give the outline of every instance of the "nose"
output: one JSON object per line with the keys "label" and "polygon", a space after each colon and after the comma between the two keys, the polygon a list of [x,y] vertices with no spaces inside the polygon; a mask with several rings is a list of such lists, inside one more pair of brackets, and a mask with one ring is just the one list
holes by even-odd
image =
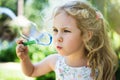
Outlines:
{"label": "nose", "polygon": [[58,33],[56,38],[58,42],[63,42],[63,38],[61,33]]}

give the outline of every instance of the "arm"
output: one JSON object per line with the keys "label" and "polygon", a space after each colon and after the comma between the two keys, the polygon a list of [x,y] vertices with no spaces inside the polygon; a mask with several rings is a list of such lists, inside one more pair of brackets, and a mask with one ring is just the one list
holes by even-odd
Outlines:
{"label": "arm", "polygon": [[54,54],[50,55],[38,63],[34,65],[34,70],[32,74],[32,76],[40,76],[45,74],[49,72],[54,70],[55,65],[57,58],[57,54]]}
{"label": "arm", "polygon": [[30,76],[32,75],[30,74],[32,74],[34,70],[34,66],[31,62],[28,56],[25,57],[27,58],[23,58],[25,59],[20,61],[21,63],[22,70],[25,75]]}
{"label": "arm", "polygon": [[39,76],[43,75],[53,70],[54,68],[55,63],[56,61],[57,55],[55,54],[49,56],[45,58],[45,59],[38,63],[34,65],[32,64],[28,55],[28,51],[27,47],[22,44],[21,45],[22,41],[19,41],[17,42],[18,44],[16,48],[16,52],[18,57],[20,58],[22,69],[25,75],[26,74],[28,76],[33,76],[31,77]]}
{"label": "arm", "polygon": [[35,77],[43,75],[53,70],[54,70],[54,66],[56,59],[55,61],[56,55],[55,54],[53,55],[51,55],[47,57],[38,63],[33,65],[30,60],[28,56],[24,61],[21,61],[22,69],[25,75],[26,74],[28,76]]}

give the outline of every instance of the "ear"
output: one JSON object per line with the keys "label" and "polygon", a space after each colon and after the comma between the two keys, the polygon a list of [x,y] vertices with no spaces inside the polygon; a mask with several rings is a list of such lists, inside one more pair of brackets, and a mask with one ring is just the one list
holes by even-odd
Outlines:
{"label": "ear", "polygon": [[92,37],[93,36],[93,32],[91,31],[86,31],[86,33],[84,35],[84,39],[85,41],[89,41]]}
{"label": "ear", "polygon": [[88,34],[87,38],[88,37],[87,39],[88,41],[92,38],[93,34],[93,32],[92,31],[88,31],[87,36]]}

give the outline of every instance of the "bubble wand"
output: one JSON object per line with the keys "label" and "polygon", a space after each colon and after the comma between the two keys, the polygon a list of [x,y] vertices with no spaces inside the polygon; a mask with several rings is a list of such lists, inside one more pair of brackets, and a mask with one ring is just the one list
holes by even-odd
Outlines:
{"label": "bubble wand", "polygon": [[[27,42],[23,42],[23,43],[25,46],[35,44],[46,46],[50,45],[52,41],[52,37],[51,34],[50,34],[46,32],[39,33],[41,32],[39,32],[35,29],[36,25],[32,23],[32,28],[30,32],[30,35],[29,36],[25,36],[24,33],[23,35],[21,31],[20,33],[21,37],[25,39],[26,41],[27,39]],[[37,37],[36,38],[36,36],[37,36]]]}
{"label": "bubble wand", "polygon": [[[42,33],[37,37],[39,38],[35,38],[35,39],[31,37],[32,38],[30,38],[26,36],[21,34],[22,38],[26,39],[27,41],[28,42],[23,42],[23,43],[25,46],[33,44],[37,44],[45,46],[50,45],[52,41],[52,36],[48,33]],[[45,40],[47,35],[48,39],[49,37],[49,42],[47,38],[47,43],[46,40]],[[44,39],[44,40],[43,41],[43,39]]]}

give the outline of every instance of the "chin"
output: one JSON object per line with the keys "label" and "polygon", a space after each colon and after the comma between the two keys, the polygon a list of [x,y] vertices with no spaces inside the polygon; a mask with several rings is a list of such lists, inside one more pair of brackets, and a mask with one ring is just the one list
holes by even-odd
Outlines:
{"label": "chin", "polygon": [[62,52],[58,52],[58,54],[60,54],[62,56],[69,56],[67,54]]}

